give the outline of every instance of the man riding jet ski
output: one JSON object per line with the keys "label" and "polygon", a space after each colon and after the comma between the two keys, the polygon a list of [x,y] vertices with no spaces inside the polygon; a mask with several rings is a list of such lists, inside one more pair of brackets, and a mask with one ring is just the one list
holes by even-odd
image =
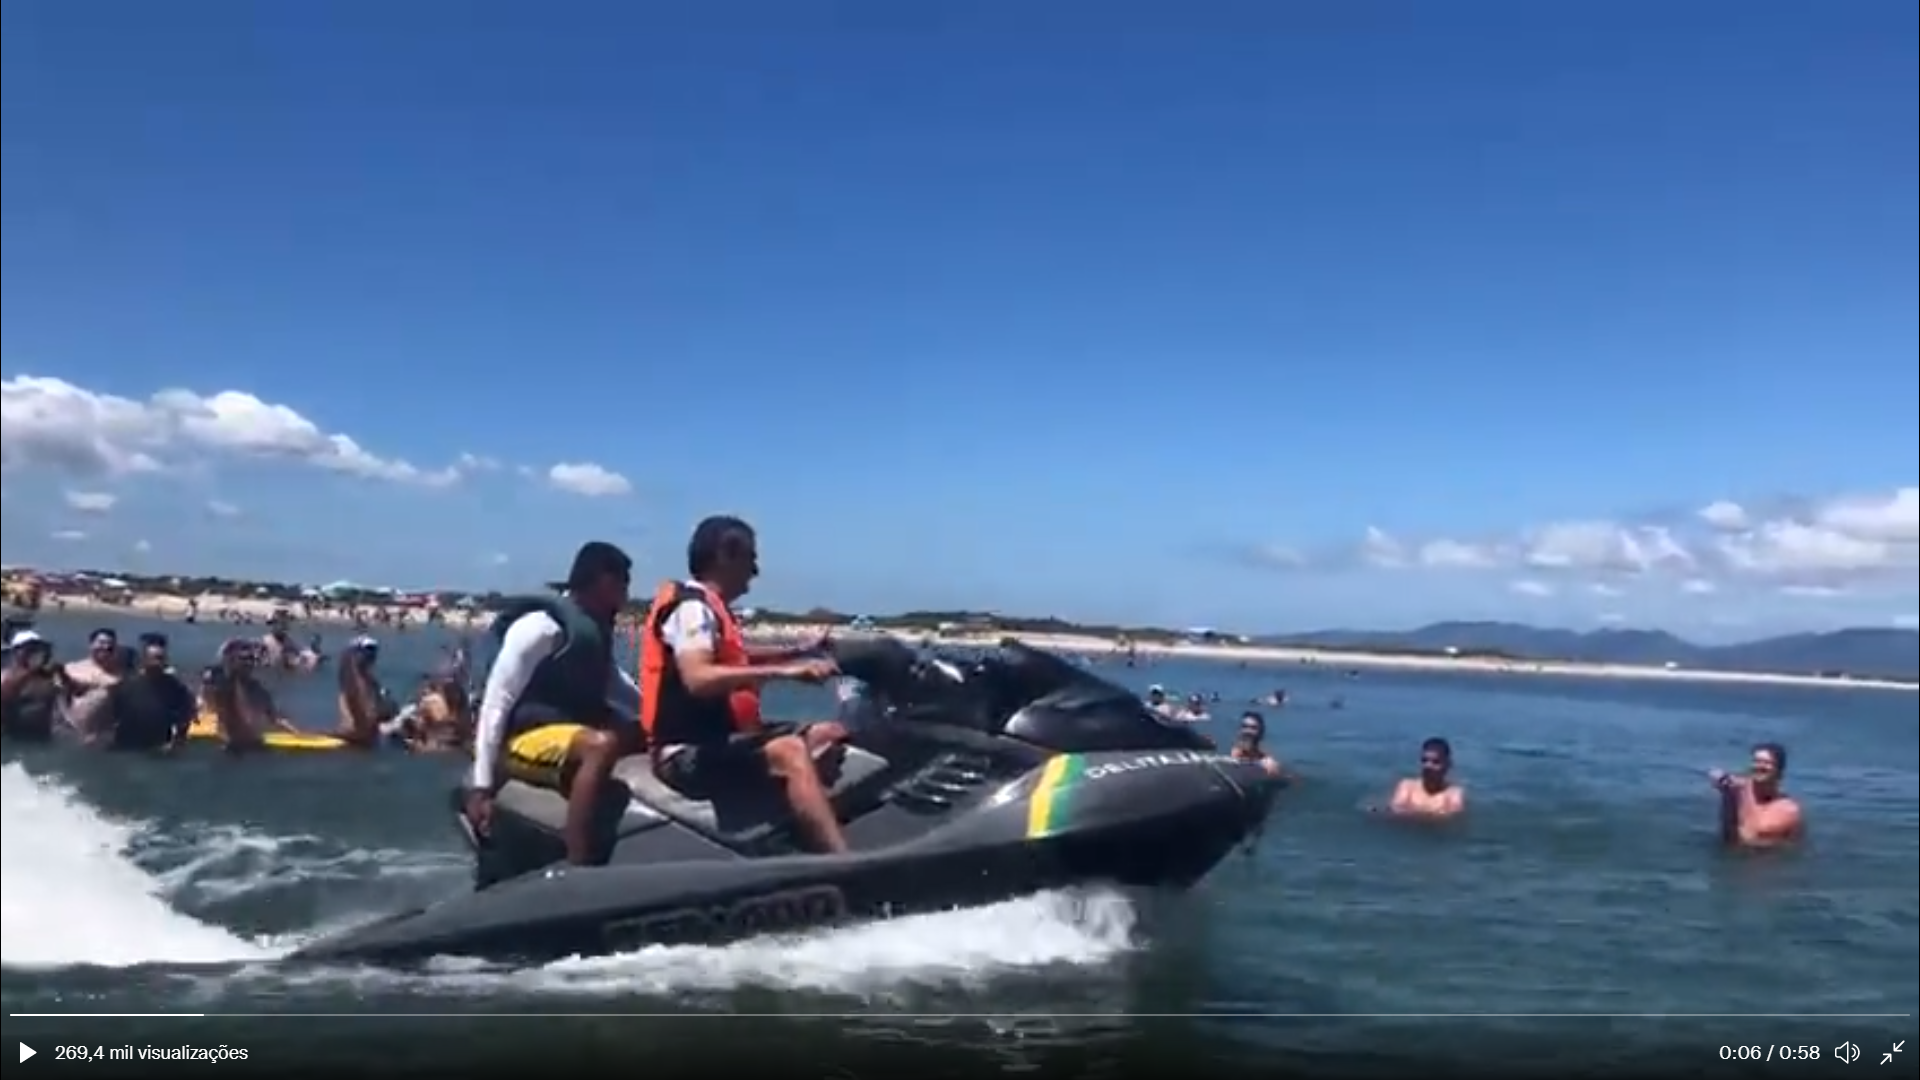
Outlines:
{"label": "man riding jet ski", "polygon": [[567,579],[565,593],[556,598],[530,598],[510,603],[491,624],[501,645],[488,675],[474,739],[473,762],[463,797],[463,811],[474,837],[485,841],[491,830],[502,752],[511,778],[568,792],[564,836],[568,861],[580,866],[594,863],[591,820],[616,761],[639,748],[639,690],[613,659],[614,620],[628,599],[632,561],[621,549],[607,542],[591,541],[579,548]]}
{"label": "man riding jet ski", "polygon": [[826,644],[822,639],[797,650],[755,648],[747,643],[730,607],[746,594],[758,572],[756,535],[749,524],[733,516],[715,516],[699,522],[688,545],[688,581],[663,583],[654,597],[643,632],[641,650],[641,717],[656,775],[669,786],[694,798],[709,798],[719,790],[773,780],[781,789],[809,846],[819,853],[844,853],[848,846],[822,781],[816,756],[829,753],[847,734],[834,722],[811,725],[799,732],[773,733],[762,723],[759,684],[777,678],[819,683],[837,673],[832,660],[802,657]]}
{"label": "man riding jet ski", "polygon": [[[776,659],[744,645],[726,602],[742,594],[757,570],[752,530],[734,519],[703,522],[690,547],[690,581],[664,585],[644,627],[640,723],[625,720],[633,696],[612,670],[608,619],[625,585],[625,558],[584,554],[563,600],[537,606],[563,633],[508,706],[509,678],[490,679],[482,754],[507,742],[510,777],[494,789],[491,767],[477,767],[456,802],[477,856],[475,889],[307,944],[293,960],[409,963],[446,955],[530,963],[663,944],[704,943],[971,905],[1091,882],[1183,889],[1259,832],[1280,783],[1260,766],[1219,753],[1199,731],[1154,713],[1130,690],[1068,661],[1010,640],[984,655],[924,653],[888,636],[825,642],[833,662]],[[859,695],[840,702],[839,722],[800,729],[760,723],[757,680],[822,678],[836,669],[861,684]],[[519,778],[534,735],[556,767],[537,780]],[[645,723],[652,748],[603,765]],[[590,768],[599,790],[587,799],[578,788]],[[524,612],[501,635],[513,639]]]}

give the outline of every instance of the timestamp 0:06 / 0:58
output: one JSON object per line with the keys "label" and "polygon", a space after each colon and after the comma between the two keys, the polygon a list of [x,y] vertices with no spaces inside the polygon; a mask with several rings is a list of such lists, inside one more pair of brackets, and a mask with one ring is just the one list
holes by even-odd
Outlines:
{"label": "timestamp 0:06 / 0:58", "polygon": [[1823,1056],[1819,1045],[1768,1045],[1722,1045],[1719,1049],[1720,1060],[1765,1062],[1775,1060],[1788,1061],[1818,1061]]}

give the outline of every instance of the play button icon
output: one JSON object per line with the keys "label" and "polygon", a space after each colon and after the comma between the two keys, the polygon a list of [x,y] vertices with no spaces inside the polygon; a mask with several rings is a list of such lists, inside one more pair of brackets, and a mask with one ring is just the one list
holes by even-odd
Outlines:
{"label": "play button icon", "polygon": [[36,1051],[23,1042],[19,1044],[20,1053],[19,1060],[23,1063],[36,1055]]}

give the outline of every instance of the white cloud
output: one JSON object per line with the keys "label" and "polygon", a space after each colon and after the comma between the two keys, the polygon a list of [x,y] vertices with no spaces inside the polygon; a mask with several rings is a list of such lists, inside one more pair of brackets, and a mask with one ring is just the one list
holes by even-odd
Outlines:
{"label": "white cloud", "polygon": [[376,456],[347,435],[327,432],[288,406],[265,402],[251,394],[229,389],[208,396],[182,389],[166,389],[143,401],[88,390],[58,378],[23,375],[0,381],[0,465],[8,469],[35,466],[79,477],[157,471],[179,463],[180,456],[196,452],[297,462],[328,470],[372,479],[428,486],[446,486],[461,479],[458,466],[427,470],[404,460]]}
{"label": "white cloud", "polygon": [[506,553],[495,552],[485,555],[482,560],[483,564],[492,567],[499,567],[507,565],[510,561],[510,557]]}
{"label": "white cloud", "polygon": [[1920,543],[1920,487],[1904,487],[1885,497],[1849,497],[1836,500],[1820,508],[1815,515],[1815,524],[1858,538],[1911,546]]}
{"label": "white cloud", "polygon": [[1829,599],[1846,595],[1846,590],[1838,587],[1813,584],[1788,584],[1780,587],[1778,591],[1785,596],[1804,599]]}
{"label": "white cloud", "polygon": [[1655,526],[1626,526],[1606,521],[1582,521],[1547,525],[1531,532],[1526,538],[1524,560],[1529,565],[1541,569],[1641,573],[1663,567],[1687,567],[1694,564],[1694,557],[1667,528]]}
{"label": "white cloud", "polygon": [[1892,621],[1895,627],[1901,629],[1920,629],[1920,614],[1896,615]]}
{"label": "white cloud", "polygon": [[117,496],[112,493],[68,490],[63,493],[65,502],[69,508],[79,513],[99,515],[109,513],[118,501]]}
{"label": "white cloud", "polygon": [[1383,530],[1369,525],[1361,544],[1360,554],[1363,561],[1380,568],[1399,568],[1407,565],[1407,554],[1403,546]]}
{"label": "white cloud", "polygon": [[1721,500],[1707,505],[1698,511],[1698,517],[1708,525],[1716,529],[1735,531],[1750,527],[1751,521],[1745,509],[1737,503]]}
{"label": "white cloud", "polygon": [[1920,488],[1905,487],[1878,495],[1853,495],[1806,501],[1790,511],[1764,512],[1727,500],[1714,501],[1686,519],[1668,524],[1629,523],[1601,518],[1543,524],[1500,537],[1471,540],[1448,537],[1409,540],[1369,526],[1358,547],[1359,560],[1370,566],[1394,569],[1513,569],[1599,578],[1671,574],[1688,580],[1681,588],[1698,595],[1711,590],[1713,584],[1746,577],[1774,584],[1839,588],[1870,578],[1911,581],[1920,564]]}
{"label": "white cloud", "polygon": [[218,499],[211,499],[206,504],[206,510],[215,517],[232,518],[240,516],[242,512],[240,507],[230,502]]}
{"label": "white cloud", "polygon": [[1545,582],[1532,579],[1522,579],[1514,581],[1509,584],[1509,590],[1517,594],[1534,597],[1551,597],[1556,593],[1553,586]]}
{"label": "white cloud", "polygon": [[1361,544],[1361,557],[1366,563],[1380,568],[1485,569],[1501,565],[1501,552],[1495,548],[1447,538],[1441,538],[1410,546],[1377,527],[1370,526]]}
{"label": "white cloud", "polygon": [[1603,612],[1596,616],[1597,621],[1606,625],[1617,625],[1625,623],[1627,620],[1624,614],[1616,612]]}
{"label": "white cloud", "polygon": [[591,462],[555,464],[548,472],[548,481],[558,489],[586,497],[609,497],[627,495],[632,489],[630,482],[622,475]]}
{"label": "white cloud", "polygon": [[139,539],[134,542],[132,549],[135,553],[144,554],[150,552],[152,548],[150,542],[144,539]]}
{"label": "white cloud", "polygon": [[1717,591],[1717,587],[1713,581],[1703,578],[1690,578],[1681,582],[1681,591],[1687,594],[1699,596],[1710,595]]}
{"label": "white cloud", "polygon": [[1588,589],[1593,595],[1611,598],[1623,595],[1624,590],[1614,585],[1604,582],[1596,582],[1589,584]]}
{"label": "white cloud", "polygon": [[50,534],[52,539],[65,542],[82,542],[88,539],[88,534],[84,531],[73,529],[56,530]]}
{"label": "white cloud", "polygon": [[1416,560],[1420,566],[1435,568],[1483,569],[1500,565],[1500,552],[1495,548],[1442,538],[1421,544],[1416,553]]}
{"label": "white cloud", "polygon": [[1852,497],[1831,501],[1807,513],[1759,522],[1751,528],[1717,538],[1714,546],[1722,562],[1733,572],[1775,577],[1830,578],[1909,572],[1920,565],[1920,514],[1919,489],[1908,487],[1876,499]]}

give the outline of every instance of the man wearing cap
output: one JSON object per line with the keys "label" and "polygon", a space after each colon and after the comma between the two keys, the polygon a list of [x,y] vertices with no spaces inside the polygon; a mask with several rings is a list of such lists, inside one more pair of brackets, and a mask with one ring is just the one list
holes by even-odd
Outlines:
{"label": "man wearing cap", "polygon": [[568,862],[583,866],[599,861],[592,842],[595,810],[618,758],[640,749],[638,687],[613,659],[615,619],[628,600],[632,561],[618,546],[600,541],[590,541],[577,552],[562,595],[510,601],[492,624],[501,645],[487,677],[474,737],[473,761],[464,798],[466,817],[478,837],[488,835],[502,763],[513,778],[565,791],[568,802],[564,833]]}
{"label": "man wearing cap", "polygon": [[354,638],[338,664],[337,675],[339,726],[335,735],[354,747],[370,749],[378,745],[383,724],[388,720],[387,699],[374,668],[378,653],[378,643],[373,637],[363,634]]}
{"label": "man wearing cap", "polygon": [[1161,716],[1171,718],[1174,712],[1174,707],[1168,701],[1165,688],[1157,683],[1148,688],[1145,700],[1145,704],[1153,711]]}
{"label": "man wearing cap", "polygon": [[35,631],[29,629],[16,632],[9,641],[5,667],[0,672],[0,732],[9,740],[45,742],[51,740],[55,720],[63,694],[61,670],[52,663],[52,644]]}

